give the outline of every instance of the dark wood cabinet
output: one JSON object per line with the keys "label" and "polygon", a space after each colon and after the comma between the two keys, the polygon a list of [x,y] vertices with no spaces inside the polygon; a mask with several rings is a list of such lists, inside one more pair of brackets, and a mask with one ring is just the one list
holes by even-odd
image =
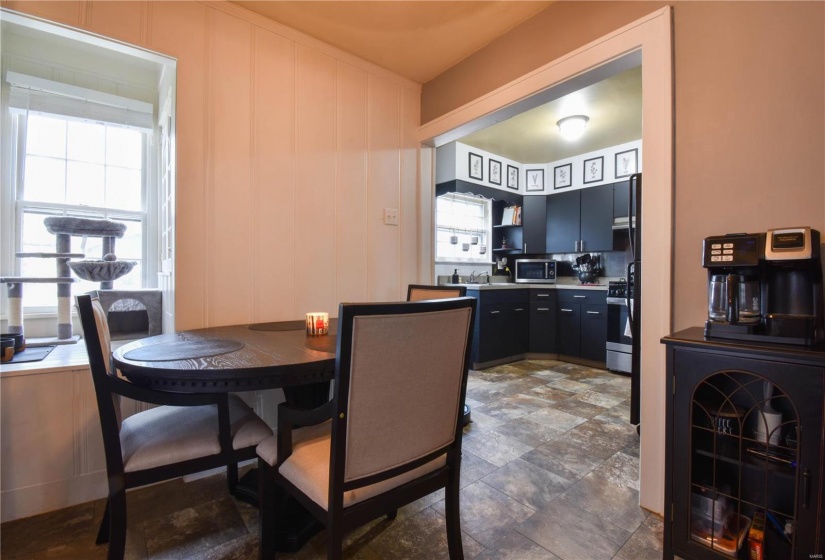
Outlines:
{"label": "dark wood cabinet", "polygon": [[474,326],[472,357],[474,363],[485,363],[527,353],[529,342],[529,305],[527,289],[505,289],[503,290],[468,290],[467,294],[478,298],[477,320]]}
{"label": "dark wood cabinet", "polygon": [[594,187],[549,196],[547,200],[546,241],[547,253],[559,253],[609,251],[613,249],[612,225],[613,221],[613,184]]}
{"label": "dark wood cabinet", "polygon": [[556,306],[556,291],[549,289],[530,289],[529,339],[529,351],[535,353],[557,353]]}
{"label": "dark wood cabinet", "polygon": [[[825,349],[749,343],[705,341],[701,328],[692,328],[664,338],[667,349],[667,385],[666,422],[664,559],[679,557],[689,560],[720,560],[732,556],[749,559],[747,529],[756,515],[766,517],[763,546],[765,559],[800,559],[821,558],[825,547],[825,521],[823,517],[823,410],[825,403]],[[742,550],[736,551],[738,533],[742,533]],[[785,527],[792,529],[787,537],[782,533]]]}
{"label": "dark wood cabinet", "polygon": [[546,254],[547,196],[525,196],[523,200],[522,218],[523,230],[523,253]]}
{"label": "dark wood cabinet", "polygon": [[613,217],[617,218],[628,217],[629,190],[629,181],[625,181],[613,184]]}
{"label": "dark wood cabinet", "polygon": [[606,360],[607,318],[606,294],[602,291],[588,290],[560,290],[557,295],[558,353],[568,358],[580,358],[603,364]]}

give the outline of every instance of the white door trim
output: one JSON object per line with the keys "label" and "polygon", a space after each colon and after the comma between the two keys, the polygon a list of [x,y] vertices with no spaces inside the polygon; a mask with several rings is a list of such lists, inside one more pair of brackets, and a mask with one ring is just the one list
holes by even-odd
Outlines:
{"label": "white door trim", "polygon": [[[635,51],[642,51],[644,183],[642,212],[643,282],[642,302],[644,313],[641,325],[641,419],[640,506],[662,515],[664,499],[665,403],[665,351],[659,340],[672,331],[673,205],[674,129],[671,7],[665,7],[598,39],[432,121],[419,127],[419,139],[425,148],[446,142],[453,131],[549,88],[581,75]],[[432,215],[422,219],[422,238],[422,262],[433,263],[432,234]],[[422,182],[422,205],[430,203],[434,195],[434,182]],[[422,169],[422,176],[432,176],[432,170]]]}

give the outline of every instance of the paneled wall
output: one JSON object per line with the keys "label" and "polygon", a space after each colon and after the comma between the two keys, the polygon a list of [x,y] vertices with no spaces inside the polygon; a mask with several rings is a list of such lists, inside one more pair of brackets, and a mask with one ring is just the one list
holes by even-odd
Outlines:
{"label": "paneled wall", "polygon": [[[1,6],[107,36],[178,58],[177,107],[176,326],[178,330],[226,324],[296,319],[309,311],[327,311],[336,316],[339,301],[403,299],[407,283],[421,280],[418,265],[418,146],[415,136],[419,120],[420,85],[226,2],[166,1],[137,2],[81,1],[41,2],[3,1]],[[399,226],[383,225],[382,214],[384,207],[399,209]]]}

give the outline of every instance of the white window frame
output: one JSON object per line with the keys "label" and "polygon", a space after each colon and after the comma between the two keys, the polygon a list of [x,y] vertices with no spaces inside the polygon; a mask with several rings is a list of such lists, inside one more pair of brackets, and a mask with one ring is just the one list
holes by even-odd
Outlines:
{"label": "white window frame", "polygon": [[[452,196],[458,198],[465,198],[469,200],[478,201],[485,206],[484,227],[481,231],[485,232],[487,240],[487,253],[484,255],[472,256],[465,258],[453,256],[439,256],[438,251],[438,236],[439,230],[447,229],[452,230],[454,228],[447,228],[439,225],[438,216],[438,204],[436,198],[434,223],[435,259],[435,263],[448,263],[489,265],[492,264],[492,239],[493,235],[492,220],[492,200],[470,194],[452,192],[440,196]],[[462,234],[468,234],[473,233],[469,230],[463,230],[457,229],[456,232]],[[471,251],[467,254],[472,254],[472,246]]]}

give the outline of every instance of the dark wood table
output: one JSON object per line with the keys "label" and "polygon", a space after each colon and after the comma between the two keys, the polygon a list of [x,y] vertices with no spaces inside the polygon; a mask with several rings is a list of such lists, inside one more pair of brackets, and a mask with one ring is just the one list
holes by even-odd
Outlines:
{"label": "dark wood table", "polygon": [[[328,401],[330,382],[334,377],[337,320],[330,319],[330,336],[307,337],[304,321],[281,322],[208,328],[150,337],[129,343],[117,349],[113,354],[114,364],[132,383],[157,390],[175,393],[198,393],[237,392],[280,388],[284,390],[286,400],[290,405],[305,408],[314,408]],[[279,551],[293,552],[299,549],[320,527],[312,516],[296,502],[290,501],[290,526],[272,528],[276,532]],[[242,478],[238,485],[236,497],[257,506],[257,472],[253,470]]]}

